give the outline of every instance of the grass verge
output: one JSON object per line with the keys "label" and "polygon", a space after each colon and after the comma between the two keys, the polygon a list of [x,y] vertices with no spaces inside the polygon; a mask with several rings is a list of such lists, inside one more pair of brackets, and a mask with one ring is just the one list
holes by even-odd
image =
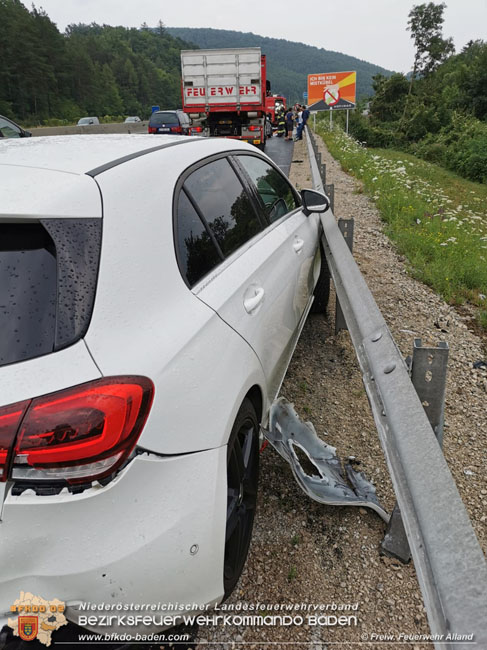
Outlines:
{"label": "grass verge", "polygon": [[363,191],[373,198],[386,225],[386,233],[408,261],[412,275],[430,286],[449,303],[459,305],[467,302],[477,306],[477,322],[487,330],[487,186],[465,180],[433,164],[422,161],[411,155],[387,149],[366,149],[336,126],[331,133],[324,123],[318,123],[317,130],[326,143],[331,155],[341,162],[342,168],[362,181]]}

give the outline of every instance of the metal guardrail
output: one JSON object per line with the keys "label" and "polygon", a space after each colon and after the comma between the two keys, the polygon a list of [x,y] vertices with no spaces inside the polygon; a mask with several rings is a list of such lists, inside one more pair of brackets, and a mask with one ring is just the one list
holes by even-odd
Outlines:
{"label": "metal guardrail", "polygon": [[[434,644],[437,649],[473,647],[487,649],[487,565],[469,518],[435,435],[408,373],[408,369],[332,214],[330,210],[321,217],[323,228],[322,244],[341,308],[359,361],[364,383],[391,477],[422,593]],[[306,136],[314,189],[320,191],[324,189],[319,167],[314,154],[310,131],[306,127]]]}

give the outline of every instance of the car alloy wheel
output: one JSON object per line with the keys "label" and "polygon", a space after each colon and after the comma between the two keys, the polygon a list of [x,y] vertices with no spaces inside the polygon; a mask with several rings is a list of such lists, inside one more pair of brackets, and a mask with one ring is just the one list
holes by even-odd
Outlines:
{"label": "car alloy wheel", "polygon": [[225,597],[228,597],[233,590],[241,574],[247,556],[251,538],[256,504],[259,467],[259,449],[258,420],[252,403],[246,398],[242,404],[236,418],[229,441],[227,453],[227,510],[224,566],[224,581]]}

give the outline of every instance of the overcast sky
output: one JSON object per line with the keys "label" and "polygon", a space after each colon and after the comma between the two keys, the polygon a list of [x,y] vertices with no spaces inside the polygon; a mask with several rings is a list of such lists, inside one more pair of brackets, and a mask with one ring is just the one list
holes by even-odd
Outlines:
{"label": "overcast sky", "polygon": [[[413,48],[410,33],[406,31],[408,14],[414,4],[421,4],[420,0],[283,0],[231,0],[170,0],[34,0],[35,6],[43,8],[62,32],[69,23],[96,23],[139,27],[144,21],[150,26],[156,26],[159,20],[171,27],[207,27],[235,30],[299,42],[345,53],[389,69],[406,72],[412,68]],[[487,40],[487,0],[446,0],[445,20],[443,28],[444,36],[452,36],[458,52],[471,39]],[[326,72],[311,69],[310,73]],[[32,3],[24,1],[25,5],[30,8]]]}

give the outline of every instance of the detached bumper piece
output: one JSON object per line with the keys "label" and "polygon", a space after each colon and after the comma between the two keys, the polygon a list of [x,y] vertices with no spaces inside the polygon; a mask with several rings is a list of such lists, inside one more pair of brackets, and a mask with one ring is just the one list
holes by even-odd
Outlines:
{"label": "detached bumper piece", "polygon": [[327,505],[342,506],[358,506],[371,508],[387,523],[390,516],[381,506],[377,498],[375,487],[365,478],[364,474],[353,469],[350,463],[345,463],[345,473],[340,459],[336,453],[336,449],[319,439],[311,422],[302,422],[292,404],[282,397],[274,402],[270,410],[269,431],[262,429],[263,435],[284,459],[289,463],[297,483],[307,495],[316,501]]}

